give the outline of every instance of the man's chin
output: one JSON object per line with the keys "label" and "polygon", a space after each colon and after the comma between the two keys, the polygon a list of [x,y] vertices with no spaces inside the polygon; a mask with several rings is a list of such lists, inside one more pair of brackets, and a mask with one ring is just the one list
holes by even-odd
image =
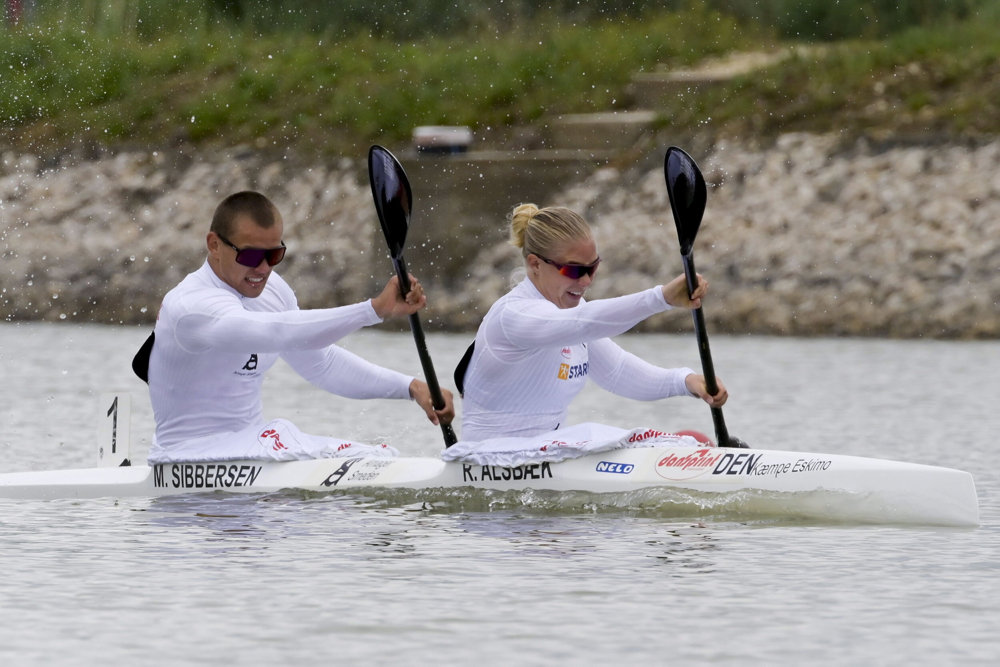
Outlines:
{"label": "man's chin", "polygon": [[252,282],[248,280],[244,280],[241,284],[241,289],[237,290],[244,296],[251,298],[259,296],[262,292],[266,284],[267,280],[266,278],[258,282]]}

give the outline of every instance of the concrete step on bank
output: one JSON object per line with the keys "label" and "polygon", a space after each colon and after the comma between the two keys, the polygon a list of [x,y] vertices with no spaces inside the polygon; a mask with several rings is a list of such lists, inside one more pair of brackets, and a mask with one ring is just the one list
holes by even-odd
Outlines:
{"label": "concrete step on bank", "polygon": [[[623,96],[629,100],[630,109],[582,114],[566,114],[546,117],[529,128],[523,128],[521,134],[532,138],[527,142],[516,142],[507,149],[542,148],[555,151],[571,150],[621,152],[632,148],[647,133],[655,130],[662,121],[659,111],[665,98],[697,94],[707,88],[726,84],[736,77],[746,75],[779,62],[794,55],[808,56],[811,51],[801,48],[795,51],[786,49],[772,52],[752,52],[731,54],[720,58],[708,58],[692,69],[662,69],[634,74]],[[414,146],[422,153],[456,153],[478,149],[468,128],[430,126],[414,129]],[[493,146],[494,150],[503,150],[504,146]]]}
{"label": "concrete step on bank", "polygon": [[656,111],[642,109],[582,114],[571,114],[555,116],[547,121],[542,130],[545,143],[548,148],[558,150],[586,150],[619,151],[629,149],[646,133],[654,129],[658,118]]}
{"label": "concrete step on bank", "polygon": [[747,52],[735,53],[719,58],[708,58],[695,67],[688,69],[662,69],[634,74],[626,92],[634,107],[657,110],[666,97],[696,94],[710,88],[725,84],[738,77],[748,75],[794,56],[807,57],[817,52],[815,48],[799,47],[795,49],[783,49],[771,52]]}
{"label": "concrete step on bank", "polygon": [[749,74],[774,64],[795,54],[802,56],[809,55],[809,51],[800,48],[798,51],[752,52],[731,54],[722,58],[707,59],[694,68],[641,72],[634,74],[625,92],[631,109],[606,112],[555,116],[545,122],[543,130],[546,146],[555,149],[585,149],[624,150],[636,144],[643,134],[656,128],[661,121],[658,110],[662,108],[664,98],[695,95],[709,88],[725,85],[737,77]]}
{"label": "concrete step on bank", "polygon": [[728,81],[729,77],[685,70],[680,71],[640,73],[633,76],[628,88],[628,94],[633,103],[642,108],[655,109],[662,106],[663,100],[670,97],[698,94],[713,86],[717,86]]}
{"label": "concrete step on bank", "polygon": [[506,218],[515,205],[528,202],[543,206],[552,204],[555,193],[586,178],[597,169],[607,165],[618,151],[558,149],[508,151],[474,150],[444,154],[431,154],[406,151],[397,155],[405,167],[413,192],[412,218],[413,244],[407,251],[414,266],[430,267],[432,274],[462,276],[471,272],[465,264],[485,247],[504,242],[508,232]]}

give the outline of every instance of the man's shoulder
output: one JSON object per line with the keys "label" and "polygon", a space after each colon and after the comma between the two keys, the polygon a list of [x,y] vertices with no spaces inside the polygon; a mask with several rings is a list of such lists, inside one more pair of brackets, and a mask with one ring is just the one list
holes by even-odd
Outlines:
{"label": "man's shoulder", "polygon": [[173,313],[179,316],[186,313],[209,311],[214,312],[221,307],[227,308],[236,305],[245,310],[264,311],[276,311],[291,310],[297,308],[296,298],[291,288],[281,276],[272,272],[262,293],[254,298],[241,297],[236,291],[221,284],[203,266],[200,270],[190,273],[164,296],[160,313]]}
{"label": "man's shoulder", "polygon": [[186,275],[183,279],[167,292],[164,298],[175,298],[189,292],[194,292],[204,290],[218,289],[218,287],[208,280],[203,267]]}
{"label": "man's shoulder", "polygon": [[216,284],[206,276],[203,269],[190,273],[175,286],[167,292],[163,299],[160,312],[161,317],[166,314],[174,313],[178,315],[194,310],[200,310],[204,305],[216,302],[219,300],[228,301],[238,300],[238,295],[223,288]]}

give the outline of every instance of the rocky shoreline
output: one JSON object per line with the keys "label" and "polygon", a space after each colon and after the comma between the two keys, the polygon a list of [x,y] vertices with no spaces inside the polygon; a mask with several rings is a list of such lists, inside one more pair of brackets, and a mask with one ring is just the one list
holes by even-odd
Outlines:
{"label": "rocky shoreline", "polygon": [[[766,148],[719,142],[695,155],[709,183],[708,208],[694,249],[698,268],[712,283],[705,317],[712,332],[810,336],[864,336],[990,339],[1000,335],[1000,142],[877,146],[862,142],[843,147],[836,136],[789,134]],[[324,307],[371,297],[392,272],[372,203],[364,159],[344,159],[335,164],[303,164],[237,148],[213,152],[131,151],[96,159],[44,164],[33,155],[0,154],[0,311],[4,320],[79,321],[134,324],[152,322],[162,294],[202,262],[208,222],[217,200],[238,189],[253,188],[267,193],[284,213],[289,254],[280,272],[294,285],[303,307]],[[594,227],[604,263],[591,297],[611,296],[646,287],[679,274],[681,265],[662,173],[662,149],[629,166],[598,168],[538,205],[561,204],[583,212]],[[431,303],[424,320],[427,329],[473,330],[490,303],[507,289],[520,257],[506,242],[504,220],[477,221],[496,233],[484,236],[476,256],[463,258],[462,269],[437,272],[434,256],[447,257],[447,247],[419,248],[420,264],[410,259],[410,269],[426,283]],[[689,331],[691,318],[668,313],[642,324],[643,331]],[[457,235],[470,228],[460,220],[446,220]],[[419,247],[419,229],[414,226],[407,244]]]}

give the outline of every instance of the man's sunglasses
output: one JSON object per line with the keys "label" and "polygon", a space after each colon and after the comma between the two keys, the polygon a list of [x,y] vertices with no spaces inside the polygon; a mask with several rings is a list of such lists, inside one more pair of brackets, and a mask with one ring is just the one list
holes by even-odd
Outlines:
{"label": "man's sunglasses", "polygon": [[276,248],[264,249],[248,247],[241,249],[220,234],[215,233],[222,242],[236,251],[235,261],[239,264],[247,267],[254,268],[260,265],[261,261],[266,260],[268,265],[273,267],[282,261],[286,251],[286,246],[282,240],[281,246]]}
{"label": "man's sunglasses", "polygon": [[571,279],[576,280],[584,276],[593,276],[597,269],[601,261],[600,256],[595,262],[586,265],[576,264],[560,264],[535,253],[540,259],[556,268],[561,275]]}

